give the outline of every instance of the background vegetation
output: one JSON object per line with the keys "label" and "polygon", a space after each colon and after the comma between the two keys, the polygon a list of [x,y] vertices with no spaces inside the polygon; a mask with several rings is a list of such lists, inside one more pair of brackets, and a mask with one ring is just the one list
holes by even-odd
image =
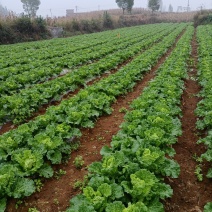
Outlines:
{"label": "background vegetation", "polygon": [[50,38],[50,34],[48,30],[47,29],[46,20],[45,20],[41,17],[36,17],[35,19],[31,19],[27,16],[16,17],[11,15],[0,19],[0,44],[8,44],[28,41],[32,41],[37,40]]}
{"label": "background vegetation", "polygon": [[0,17],[0,44],[5,44],[29,41],[33,41],[38,40],[51,38],[50,29],[59,27],[63,31],[60,35],[60,37],[66,37],[80,34],[98,32],[105,30],[113,29],[123,27],[145,24],[168,22],[189,22],[194,21],[195,26],[202,24],[212,23],[212,11],[188,12],[189,13],[160,12],[148,10],[134,8],[130,13],[124,14],[123,13],[122,9],[117,9],[106,11],[100,11],[84,13],[76,13],[69,17],[51,18],[48,17],[45,19],[41,17],[32,18],[23,15],[19,17],[10,14],[10,15]]}

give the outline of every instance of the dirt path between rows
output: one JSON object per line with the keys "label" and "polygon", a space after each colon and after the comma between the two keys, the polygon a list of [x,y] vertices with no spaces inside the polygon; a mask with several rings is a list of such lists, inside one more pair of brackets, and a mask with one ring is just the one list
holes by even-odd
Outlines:
{"label": "dirt path between rows", "polygon": [[[183,132],[182,136],[178,139],[178,143],[173,146],[176,151],[175,159],[180,165],[181,169],[181,173],[178,179],[167,179],[166,182],[170,184],[174,191],[174,195],[171,199],[166,201],[165,207],[167,212],[202,212],[204,206],[208,201],[212,201],[212,181],[204,177],[204,181],[199,182],[195,173],[196,166],[198,165],[197,159],[200,155],[206,151],[205,147],[202,145],[195,144],[199,138],[200,131],[199,133],[196,129],[196,124],[197,118],[194,112],[200,99],[197,95],[201,89],[196,80],[197,74],[197,68],[198,58],[197,51],[196,30],[192,42],[192,56],[190,59],[190,63],[188,68],[190,69],[189,75],[189,79],[185,79],[185,88],[184,92],[182,96],[181,107],[183,116],[181,120]],[[203,164],[204,174],[206,171],[208,164]]]}
{"label": "dirt path between rows", "polygon": [[[40,192],[34,194],[30,197],[24,199],[22,204],[16,210],[15,206],[17,201],[15,200],[10,200],[6,211],[9,212],[27,212],[29,208],[35,207],[41,212],[54,212],[65,211],[69,204],[69,200],[75,195],[81,191],[73,188],[74,183],[78,180],[83,180],[83,177],[86,175],[87,171],[86,167],[93,162],[101,160],[100,149],[105,145],[109,146],[113,135],[115,135],[119,130],[119,126],[124,120],[124,114],[119,111],[124,108],[129,109],[129,104],[142,93],[142,91],[148,84],[150,80],[154,78],[156,71],[171,53],[175,46],[174,44],[168,51],[158,62],[152,69],[149,73],[146,74],[142,80],[137,83],[132,92],[130,92],[126,95],[118,98],[116,102],[112,106],[113,110],[112,114],[108,116],[104,116],[98,119],[93,129],[82,129],[82,136],[80,139],[81,145],[79,149],[71,154],[71,157],[66,164],[59,165],[54,167],[56,171],[60,169],[66,171],[66,174],[61,176],[59,179],[52,178],[47,180],[43,179],[44,185]],[[81,170],[76,169],[73,163],[74,159],[78,155],[82,156],[84,160],[85,164]],[[182,36],[181,34],[176,41]]]}

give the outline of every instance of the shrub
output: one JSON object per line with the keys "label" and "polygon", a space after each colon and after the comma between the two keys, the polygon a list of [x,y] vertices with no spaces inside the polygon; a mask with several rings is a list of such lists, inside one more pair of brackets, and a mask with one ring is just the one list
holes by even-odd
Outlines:
{"label": "shrub", "polygon": [[205,11],[201,11],[197,13],[194,17],[194,26],[197,27],[198,25],[211,24],[212,24],[212,11],[210,10],[207,11],[206,9]]}
{"label": "shrub", "polygon": [[106,10],[103,14],[103,27],[106,28],[113,28],[113,21],[110,15]]}

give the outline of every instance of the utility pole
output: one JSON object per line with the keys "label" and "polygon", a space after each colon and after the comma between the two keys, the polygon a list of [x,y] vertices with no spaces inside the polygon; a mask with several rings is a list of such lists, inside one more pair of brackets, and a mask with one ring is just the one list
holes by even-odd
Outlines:
{"label": "utility pole", "polygon": [[78,6],[74,7],[76,8],[76,14],[78,11]]}
{"label": "utility pole", "polygon": [[100,9],[100,5],[98,5],[98,12]]}

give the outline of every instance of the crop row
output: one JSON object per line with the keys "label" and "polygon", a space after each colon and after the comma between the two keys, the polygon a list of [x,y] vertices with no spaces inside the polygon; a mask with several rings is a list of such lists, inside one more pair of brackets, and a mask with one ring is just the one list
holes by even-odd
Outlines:
{"label": "crop row", "polygon": [[[12,66],[16,66],[16,64],[26,64],[31,63],[34,61],[40,61],[67,54],[83,49],[88,48],[94,45],[98,45],[106,43],[116,39],[116,35],[118,32],[125,36],[130,34],[131,32],[123,28],[118,30],[108,31],[99,33],[89,34],[63,39],[53,39],[44,41],[25,43],[11,45],[1,46],[0,53],[0,68],[4,68]],[[143,29],[149,28],[148,26],[144,26]],[[9,50],[10,54],[7,54]]]}
{"label": "crop row", "polygon": [[150,69],[175,41],[178,33],[174,34],[172,32],[169,36],[165,37],[162,41],[140,55],[131,62],[114,74],[82,90],[75,96],[67,100],[62,101],[60,105],[48,108],[46,114],[35,118],[34,120],[20,126],[16,129],[8,132],[0,136],[0,186],[0,197],[4,202],[7,197],[11,197],[18,198],[31,195],[35,190],[34,180],[28,177],[31,176],[35,177],[41,176],[47,178],[53,176],[53,171],[49,163],[56,164],[61,163],[62,158],[62,154],[70,154],[71,150],[70,142],[74,136],[81,136],[80,127],[93,127],[96,119],[104,113],[109,114],[112,112],[111,105],[117,96],[124,94],[133,88],[137,81],[141,79],[144,74]]}
{"label": "crop row", "polygon": [[[211,75],[212,67],[212,26],[207,25],[209,26],[199,26],[197,30],[197,37],[199,45],[198,50],[199,63],[198,72],[198,79],[202,88],[202,92],[201,90],[200,95],[203,99],[198,103],[198,106],[196,110],[196,114],[201,118],[197,121],[197,128],[201,130],[205,130],[207,131],[207,135],[206,137],[199,140],[198,143],[202,143],[206,145],[207,147],[207,151],[203,154],[201,156],[202,159],[204,159],[212,164],[212,108],[212,73]],[[205,207],[205,211],[211,211],[212,207],[212,203],[208,203]],[[208,178],[212,178],[212,168],[209,168],[207,175]]]}
{"label": "crop row", "polygon": [[49,60],[45,60],[43,63],[39,63],[39,61],[34,61],[39,64],[37,68],[31,67],[31,63],[25,66],[29,69],[28,70],[20,73],[21,74],[14,75],[15,70],[23,69],[24,64],[20,67],[15,68],[15,67],[10,68],[10,70],[6,69],[4,73],[6,74],[13,68],[13,74],[5,80],[1,82],[0,87],[0,94],[7,94],[16,93],[20,89],[31,86],[39,82],[43,82],[53,76],[55,77],[60,74],[63,70],[63,68],[70,69],[76,66],[96,60],[116,51],[119,49],[123,49],[127,47],[131,42],[134,43],[149,37],[149,33],[138,37],[138,31],[135,30],[134,33],[137,35],[132,35],[129,37],[121,39],[116,39],[112,41],[105,44],[93,46],[77,52],[68,54],[64,56],[60,57],[55,57]]}
{"label": "crop row", "polygon": [[[68,74],[62,77],[49,81],[45,83],[36,85],[29,89],[24,89],[20,91],[20,93],[9,96],[1,96],[0,101],[2,106],[0,109],[0,122],[3,122],[9,119],[17,123],[26,119],[42,105],[49,102],[51,99],[55,100],[62,97],[60,96],[65,93],[73,91],[81,85],[83,85],[89,80],[115,67],[128,59],[133,56],[137,53],[149,47],[154,43],[161,39],[166,35],[170,33],[173,29],[171,26],[170,29],[166,30],[140,42],[139,41],[134,44],[130,45],[124,49],[109,55],[95,63],[79,68]],[[171,33],[178,35],[182,30],[186,26],[183,24],[179,26]]]}
{"label": "crop row", "polygon": [[79,212],[83,211],[96,212],[102,211],[109,212],[130,212],[134,211],[151,212],[159,212],[164,211],[163,205],[159,200],[171,197],[173,192],[170,186],[163,182],[163,177],[168,176],[174,178],[178,177],[180,170],[179,165],[173,160],[166,157],[167,153],[171,158],[175,152],[171,147],[177,140],[177,136],[181,136],[181,124],[178,117],[181,113],[180,105],[181,101],[181,97],[184,87],[183,78],[187,77],[187,68],[186,63],[189,57],[191,48],[190,44],[194,30],[192,26],[187,31],[180,40],[171,55],[159,69],[155,78],[145,89],[140,97],[134,101],[131,105],[132,110],[125,115],[125,121],[121,126],[121,130],[113,138],[110,147],[104,146],[101,151],[102,158],[101,162],[94,162],[88,167],[89,173],[89,181],[85,188],[83,188],[83,193],[75,197],[70,201],[71,206],[66,212]]}
{"label": "crop row", "polygon": [[[97,59],[106,54],[111,52],[115,50],[116,45],[118,45],[123,42],[129,42],[134,39],[138,38],[142,39],[148,36],[155,32],[153,26],[149,26],[148,28],[140,28],[136,27],[131,29],[131,31],[126,31],[124,35],[120,39],[113,35],[107,36],[107,32],[104,37],[100,38],[101,42],[95,39],[86,41],[90,44],[82,44],[71,50],[68,46],[68,41],[66,46],[59,47],[54,51],[54,43],[51,48],[50,46],[48,51],[53,51],[49,54],[52,56],[47,58],[47,56],[41,51],[36,54],[44,57],[41,59],[36,59],[31,56],[28,57],[28,62],[16,62],[15,66],[5,68],[0,71],[0,80],[7,80],[9,85],[9,83],[12,79],[16,80],[17,78],[19,84],[30,82],[25,76],[28,74],[32,79],[30,81],[34,83],[39,80],[39,75],[42,81],[43,81],[54,74],[59,74],[62,70],[62,68],[71,68],[76,65],[84,63],[90,60]],[[161,25],[162,29],[160,29],[159,26],[155,26],[159,31],[164,30],[166,25]],[[36,73],[39,74],[36,79]],[[18,53],[23,55],[23,52]],[[96,53],[99,52],[99,55]]]}

